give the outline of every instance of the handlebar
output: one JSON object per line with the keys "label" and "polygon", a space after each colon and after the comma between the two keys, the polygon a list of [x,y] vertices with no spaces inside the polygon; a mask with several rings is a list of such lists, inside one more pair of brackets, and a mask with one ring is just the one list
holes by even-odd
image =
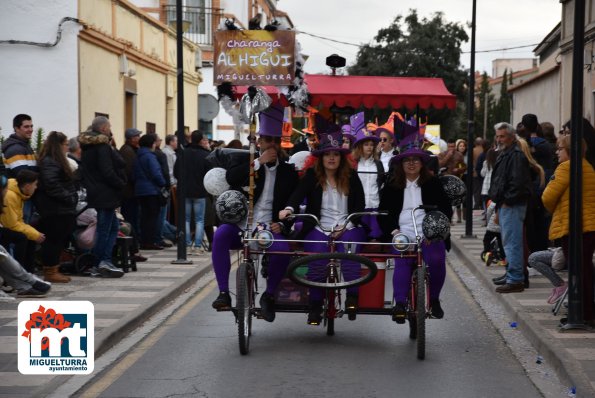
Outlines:
{"label": "handlebar", "polygon": [[303,213],[304,214],[293,214],[289,215],[286,219],[291,220],[298,218],[308,218],[314,221],[317,226],[323,231],[328,233],[341,232],[346,228],[353,218],[369,215],[374,216],[384,216],[389,213],[383,212],[372,211],[370,212],[357,212],[349,214],[345,221],[344,225],[338,226],[338,225],[331,228],[325,228],[321,226],[320,221],[315,215]]}
{"label": "handlebar", "polygon": [[421,210],[428,211],[435,210],[439,207],[436,205],[421,205],[411,210],[411,216],[413,224],[415,236],[419,239],[419,235],[420,236],[418,232],[417,223],[414,215],[416,211]]}

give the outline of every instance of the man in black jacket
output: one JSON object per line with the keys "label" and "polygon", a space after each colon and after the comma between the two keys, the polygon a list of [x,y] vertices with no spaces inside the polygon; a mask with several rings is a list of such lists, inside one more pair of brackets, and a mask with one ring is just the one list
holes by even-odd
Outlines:
{"label": "man in black jacket", "polygon": [[82,185],[86,188],[88,205],[97,210],[97,223],[95,237],[95,245],[92,251],[96,258],[97,264],[92,270],[92,276],[119,277],[123,276],[123,271],[112,264],[112,254],[119,228],[119,222],[116,216],[115,209],[120,206],[122,198],[121,193],[126,184],[125,163],[121,156],[110,144],[111,136],[111,124],[105,116],[98,116],[93,120],[90,130],[83,132],[79,136],[82,152],[80,165],[82,180]]}
{"label": "man in black jacket", "polygon": [[[207,193],[203,182],[205,174],[211,169],[210,163],[206,159],[210,152],[209,149],[208,138],[201,132],[196,130],[191,133],[191,141],[189,146],[185,148],[183,156],[183,165],[184,169],[183,180],[183,185],[185,190],[186,226],[185,235],[187,247],[191,248],[192,253],[197,254],[205,254],[202,246],[202,242],[204,231],[204,219]],[[195,222],[195,232],[194,247],[192,248],[192,241],[190,231],[190,223],[192,214],[193,209]],[[181,180],[181,162],[177,158],[174,168],[174,175],[177,180]]]}
{"label": "man in black jacket", "polygon": [[139,142],[142,132],[134,128],[129,128],[125,130],[125,143],[120,147],[119,152],[126,164],[125,169],[127,182],[123,190],[123,197],[121,207],[121,213],[125,220],[131,224],[134,236],[138,236],[139,232],[139,206],[138,201],[134,193],[134,168],[137,158],[137,151],[139,147]]}
{"label": "man in black jacket", "polygon": [[[286,163],[285,155],[280,146],[283,120],[283,107],[274,105],[259,114],[260,128],[258,141],[259,147],[258,157],[254,162],[254,168],[256,172],[254,192],[254,210],[253,225],[247,227],[251,230],[260,227],[268,229],[273,234],[275,241],[269,250],[274,251],[289,251],[289,246],[283,235],[284,225],[279,221],[278,214],[285,206],[298,181],[298,176],[292,164]],[[221,309],[232,306],[228,288],[230,267],[229,249],[240,249],[240,226],[233,224],[221,224],[215,234],[212,251],[213,264],[220,292],[219,296],[212,304],[214,308]],[[269,255],[267,288],[260,298],[263,318],[271,323],[275,319],[274,302],[274,293],[286,270],[289,260],[289,256]],[[248,185],[250,168],[247,156],[235,161],[226,172],[226,179],[232,188],[241,190],[241,187]]]}
{"label": "man in black jacket", "polygon": [[495,290],[500,293],[522,292],[524,288],[523,226],[527,205],[531,192],[531,180],[528,160],[517,144],[515,129],[509,123],[499,123],[495,125],[496,139],[501,152],[494,166],[489,193],[489,197],[496,203],[504,248],[508,263],[507,271],[504,284]]}

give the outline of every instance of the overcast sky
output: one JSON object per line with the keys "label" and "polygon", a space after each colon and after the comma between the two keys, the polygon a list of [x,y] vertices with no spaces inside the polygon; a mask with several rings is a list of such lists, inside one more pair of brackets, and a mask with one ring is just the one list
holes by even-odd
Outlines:
{"label": "overcast sky", "polygon": [[[420,17],[430,17],[433,12],[442,11],[446,21],[463,23],[470,37],[470,29],[466,26],[472,17],[472,0],[421,0],[415,1],[389,0],[279,0],[277,6],[281,11],[286,11],[298,30],[341,41],[357,44],[365,44],[372,41],[379,29],[389,26],[398,14],[407,15],[410,8],[416,8]],[[488,50],[527,45],[533,46],[520,49],[476,54],[476,70],[491,72],[491,60],[499,58],[524,58],[533,56],[534,44],[538,43],[554,28],[561,18],[561,5],[559,0],[477,0],[477,16],[476,51]],[[348,65],[355,62],[358,47],[326,41],[299,33],[297,37],[302,46],[302,52],[310,57],[304,66],[307,73],[326,73],[330,70],[325,64],[326,56],[336,53],[346,58]],[[470,54],[464,53],[460,59],[465,68],[470,68]],[[463,45],[463,51],[470,51],[470,41]]]}

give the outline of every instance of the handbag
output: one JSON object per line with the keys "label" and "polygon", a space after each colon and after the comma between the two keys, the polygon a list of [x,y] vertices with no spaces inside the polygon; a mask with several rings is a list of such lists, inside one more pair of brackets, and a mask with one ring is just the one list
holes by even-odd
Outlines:
{"label": "handbag", "polygon": [[95,243],[95,236],[97,224],[95,221],[90,224],[83,230],[76,234],[76,244],[79,249],[88,250],[93,248]]}

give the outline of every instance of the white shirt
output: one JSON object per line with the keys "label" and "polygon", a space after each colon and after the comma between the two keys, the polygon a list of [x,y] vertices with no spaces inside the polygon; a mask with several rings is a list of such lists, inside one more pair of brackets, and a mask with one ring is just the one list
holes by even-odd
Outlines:
{"label": "white shirt", "polygon": [[378,169],[373,157],[367,158],[369,159],[360,158],[357,167],[358,174],[364,190],[365,198],[365,209],[377,209],[379,205],[379,195],[377,181],[378,176],[377,173]]}
{"label": "white shirt", "polygon": [[[337,190],[337,188],[333,188],[328,182],[325,190],[323,190],[320,217],[320,222],[323,227],[329,229],[337,225],[343,225],[348,215],[348,197]],[[323,232],[320,228],[316,227]]]}
{"label": "white shirt", "polygon": [[384,169],[384,170],[386,173],[389,169],[389,165],[390,161],[394,155],[393,152],[392,148],[389,152],[381,151],[380,154],[380,161],[382,162]]}
{"label": "white shirt", "polygon": [[167,160],[168,167],[169,169],[170,181],[172,185],[176,185],[177,181],[175,177],[174,176],[174,167],[176,160],[176,154],[174,150],[169,145],[165,145],[162,151],[166,156]]}
{"label": "white shirt", "polygon": [[[423,204],[422,202],[421,187],[418,186],[417,182],[419,177],[414,181],[407,180],[404,192],[403,207],[399,217],[399,223],[400,231],[409,237],[413,242],[415,239],[415,233],[413,225],[413,221],[411,215],[411,210]],[[419,235],[423,238],[422,226],[422,222],[425,215],[425,210],[419,210],[415,212],[415,217]]]}
{"label": "white shirt", "polygon": [[[278,161],[274,166],[270,167],[264,164],[265,176],[265,180],[263,190],[258,200],[254,206],[254,215],[252,229],[254,229],[258,223],[264,223],[269,224],[273,221],[272,214],[273,204],[274,188],[276,177],[276,170],[278,165]],[[255,161],[254,170],[258,171],[262,165]]]}

